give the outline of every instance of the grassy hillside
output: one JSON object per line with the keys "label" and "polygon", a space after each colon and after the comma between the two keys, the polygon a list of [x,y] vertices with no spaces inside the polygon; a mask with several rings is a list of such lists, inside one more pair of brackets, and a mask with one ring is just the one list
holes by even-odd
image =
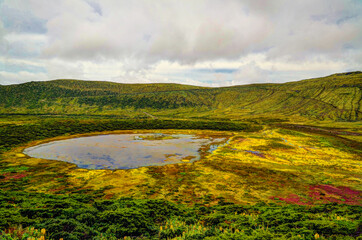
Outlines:
{"label": "grassy hillside", "polygon": [[202,87],[197,87],[193,86],[176,84],[123,84],[110,82],[90,81],[68,80],[52,80],[54,81],[38,82],[30,82],[22,84],[3,86],[0,87],[0,99],[3,104],[7,104],[7,106],[19,106],[33,104],[39,102],[50,101],[61,98],[94,96],[111,96],[125,94],[171,91],[180,90],[200,89]]}
{"label": "grassy hillside", "polygon": [[362,93],[362,72],[352,72],[332,75],[325,77],[281,84],[257,84],[217,88],[209,88],[175,84],[124,84],[108,82],[69,80],[57,80],[45,82],[32,82],[18,85],[0,86],[0,112],[9,113],[76,114],[88,114],[117,115],[129,118],[139,117],[146,118],[153,116],[158,117],[239,119],[250,116],[278,115],[286,118],[300,116],[312,119],[323,120],[327,119],[349,121],[362,120],[362,107],[361,103]]}

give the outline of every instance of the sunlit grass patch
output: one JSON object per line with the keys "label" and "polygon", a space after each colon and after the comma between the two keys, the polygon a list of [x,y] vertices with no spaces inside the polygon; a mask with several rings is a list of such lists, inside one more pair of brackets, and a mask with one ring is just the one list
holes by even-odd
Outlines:
{"label": "sunlit grass patch", "polygon": [[7,240],[44,240],[49,239],[46,235],[46,229],[42,228],[43,229],[35,229],[34,227],[30,227],[24,228],[20,225],[21,226],[5,229],[5,231],[0,231],[0,239]]}

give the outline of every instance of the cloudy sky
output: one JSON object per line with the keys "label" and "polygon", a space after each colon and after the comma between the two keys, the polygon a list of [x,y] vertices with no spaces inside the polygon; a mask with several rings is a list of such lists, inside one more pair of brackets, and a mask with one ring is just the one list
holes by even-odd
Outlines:
{"label": "cloudy sky", "polygon": [[328,75],[339,72],[362,70],[362,0],[178,0],[5,0],[0,0],[0,84],[9,84],[65,78],[92,80],[101,80],[130,83],[168,82],[207,86],[223,86],[267,82],[284,82]]}

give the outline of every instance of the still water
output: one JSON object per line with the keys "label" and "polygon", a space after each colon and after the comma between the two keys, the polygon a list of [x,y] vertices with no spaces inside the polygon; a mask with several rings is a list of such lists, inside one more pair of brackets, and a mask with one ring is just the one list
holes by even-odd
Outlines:
{"label": "still water", "polygon": [[156,166],[186,162],[192,162],[200,159],[200,148],[207,150],[212,146],[220,144],[226,140],[226,138],[201,137],[195,135],[177,134],[148,133],[146,134],[123,134],[101,135],[86,137],[82,137],[64,140],[50,142],[25,149],[24,153],[35,158],[39,158],[64,161],[76,164],[79,168],[94,169],[130,169],[145,166]]}

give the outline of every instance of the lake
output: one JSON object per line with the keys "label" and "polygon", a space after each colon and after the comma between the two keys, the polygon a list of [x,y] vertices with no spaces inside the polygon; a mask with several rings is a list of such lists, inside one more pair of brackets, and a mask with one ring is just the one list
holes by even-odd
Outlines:
{"label": "lake", "polygon": [[31,147],[24,150],[24,153],[32,157],[53,160],[58,160],[76,164],[79,168],[94,169],[129,169],[147,166],[159,166],[169,164],[192,162],[199,160],[201,151],[207,152],[211,152],[217,148],[214,147],[226,142],[226,137],[203,136],[184,134],[144,133],[146,134],[118,134],[102,135],[74,138],[63,140],[55,141]]}

